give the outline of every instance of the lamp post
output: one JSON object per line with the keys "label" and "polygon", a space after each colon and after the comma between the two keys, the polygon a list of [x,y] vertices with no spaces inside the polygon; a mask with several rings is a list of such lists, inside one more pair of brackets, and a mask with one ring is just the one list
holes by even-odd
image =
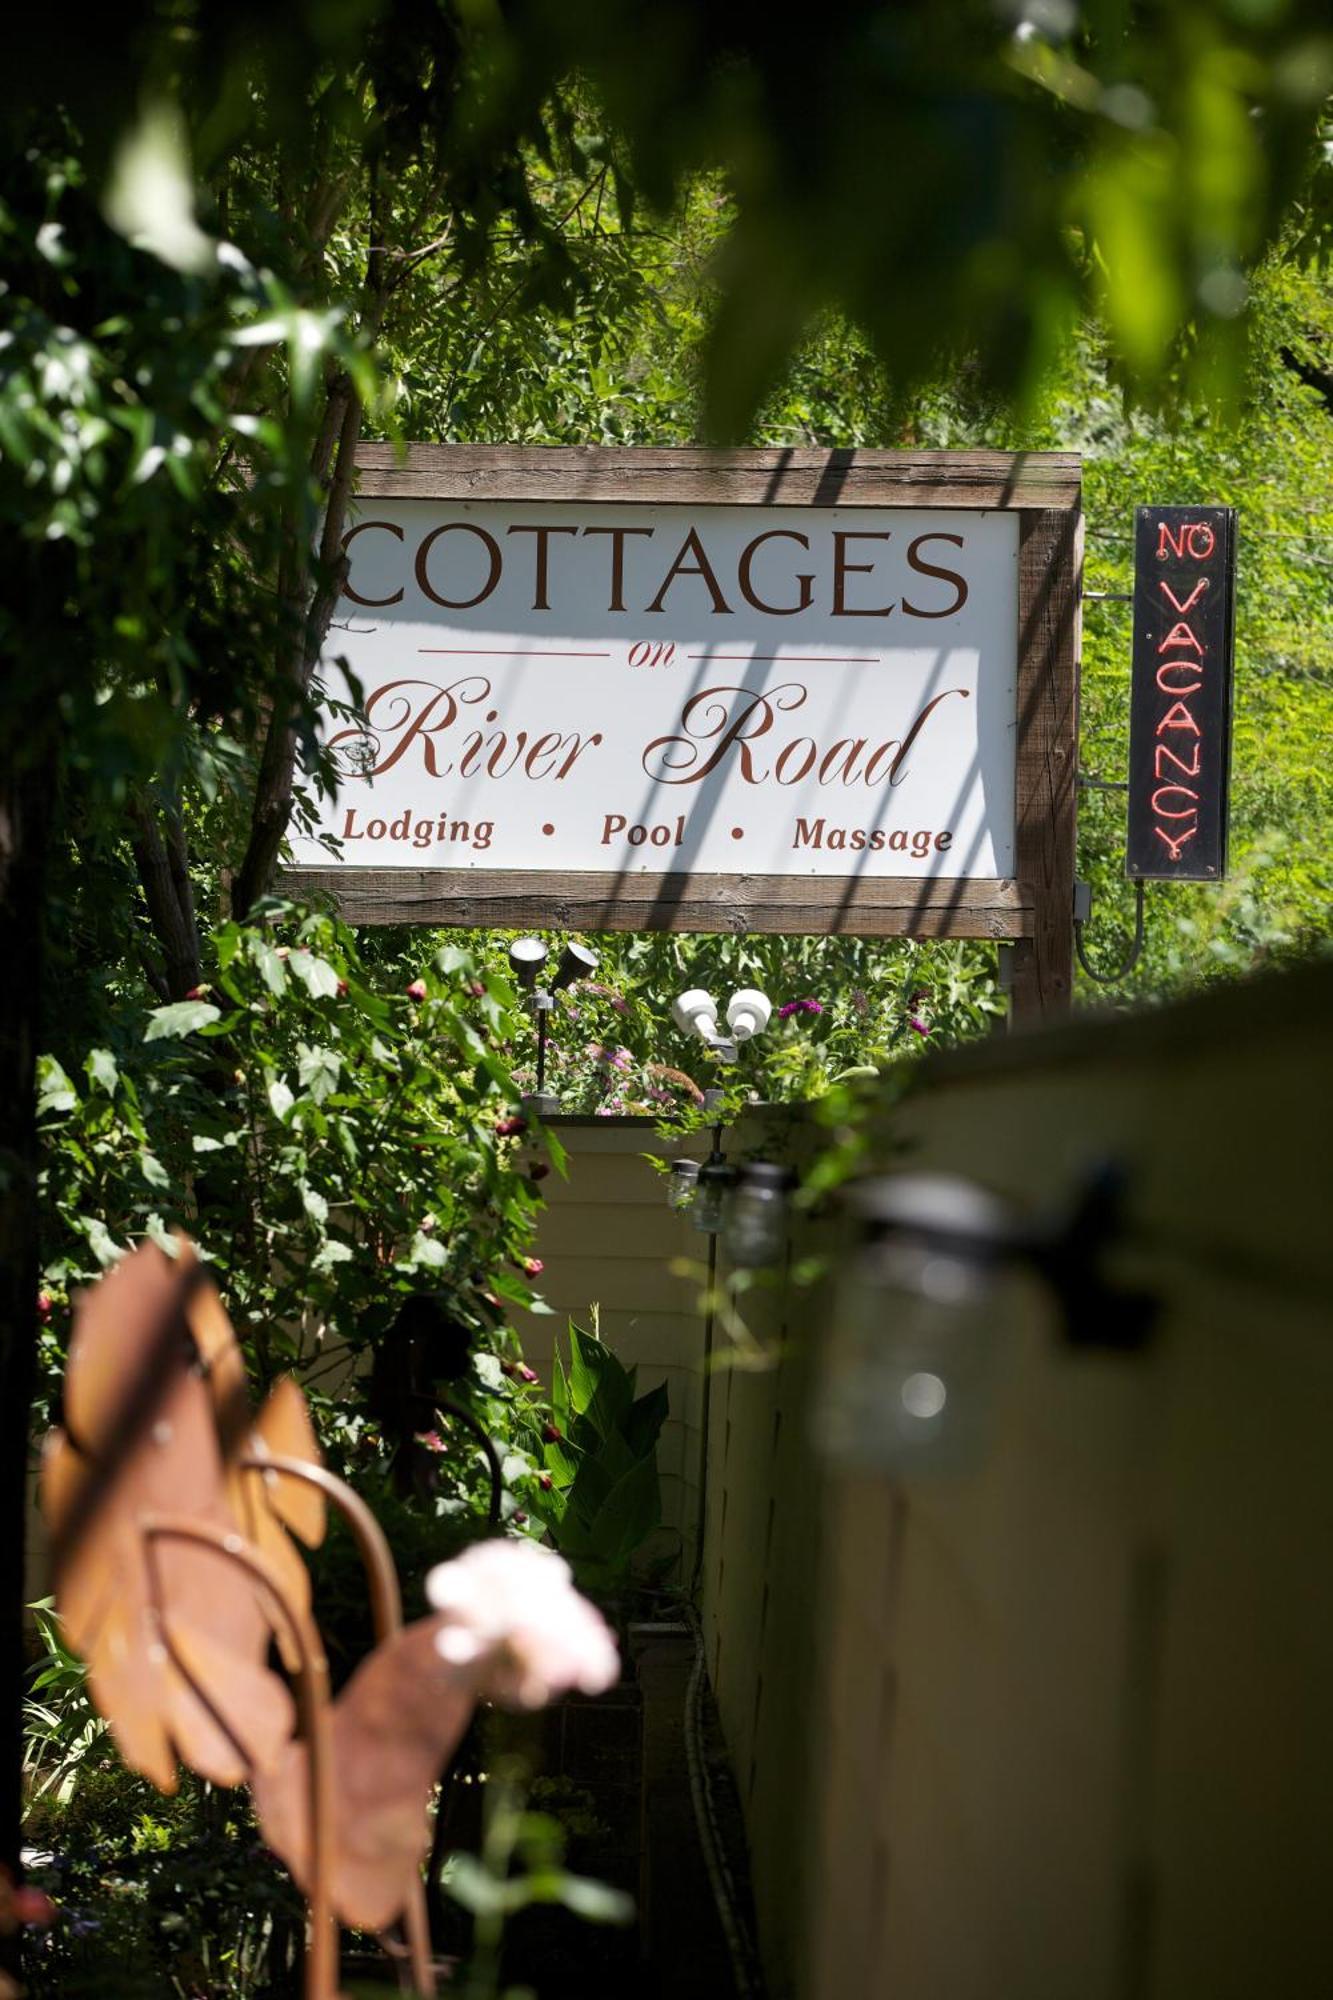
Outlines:
{"label": "lamp post", "polygon": [[[733,995],[726,1008],[726,1033],[719,1026],[719,1005],[705,989],[686,989],[672,1004],[672,1018],[682,1033],[696,1035],[719,1061],[728,1065],[738,1061],[741,1049],[767,1027],[772,1015],[772,1001],[759,989],[741,989]],[[714,1125],[711,1151],[704,1163],[676,1162],[668,1192],[670,1206],[681,1211],[688,1209],[694,1228],[715,1239],[729,1212],[729,1197],[750,1168],[739,1173],[728,1161],[722,1145],[721,1119]],[[762,1247],[752,1223],[744,1244],[753,1251]],[[777,1184],[760,1182],[765,1191],[757,1206],[765,1207]],[[721,1105],[722,1091],[705,1093],[705,1105],[712,1098],[714,1108]],[[779,1243],[773,1257],[781,1253]]]}
{"label": "lamp post", "polygon": [[526,994],[537,1025],[536,1070],[536,1090],[522,1099],[523,1110],[542,1119],[560,1112],[559,1097],[546,1092],[545,1083],[549,1017],[555,1006],[555,994],[591,974],[598,966],[598,956],[589,948],[570,939],[564,945],[554,974],[547,985],[537,983],[549,956],[549,947],[539,938],[525,937],[515,940],[509,950],[509,965],[520,988]]}

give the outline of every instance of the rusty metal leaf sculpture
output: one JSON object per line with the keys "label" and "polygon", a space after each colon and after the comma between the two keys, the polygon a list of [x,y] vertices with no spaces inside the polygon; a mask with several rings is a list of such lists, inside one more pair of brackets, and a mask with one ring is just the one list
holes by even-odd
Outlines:
{"label": "rusty metal leaf sculpture", "polygon": [[[286,1603],[308,1614],[312,1609],[309,1571],[289,1537],[293,1533],[310,1548],[321,1544],[326,1530],[325,1504],[320,1490],[264,1467],[266,1461],[298,1461],[313,1468],[322,1464],[304,1394],[289,1376],[276,1384],[244,1442],[245,1461],[228,1467],[228,1495],[244,1533],[274,1575]],[[285,1666],[294,1673],[298,1658],[288,1624],[283,1621],[276,1634]]]}
{"label": "rusty metal leaf sculpture", "polygon": [[[436,1640],[445,1620],[429,1616],[393,1634],[363,1661],[333,1706],[332,1761],[338,1776],[333,1808],[332,1902],[344,1923],[380,1931],[405,1912],[430,1841],[429,1805],[432,1788],[462,1736],[477,1699],[474,1679],[441,1656]],[[264,1836],[304,1889],[309,1879],[308,1747],[295,1741],[288,1744],[275,1765],[256,1771],[251,1785]]]}
{"label": "rusty metal leaf sculpture", "polygon": [[[257,1468],[252,1461],[284,1458],[317,1467],[322,1463],[304,1395],[292,1377],[283,1378],[270,1394],[256,1421],[252,1422],[244,1362],[231,1322],[214,1287],[205,1280],[195,1288],[188,1309],[189,1327],[206,1376],[217,1419],[220,1443],[228,1464],[229,1497],[248,1539],[277,1575],[288,1598],[307,1611],[311,1607],[308,1572],[284,1531],[289,1530],[310,1548],[321,1544],[326,1530],[325,1500],[316,1488]],[[286,1629],[278,1633],[285,1664],[295,1667]],[[177,1238],[183,1257],[195,1258],[193,1247],[183,1235]]]}
{"label": "rusty metal leaf sculpture", "polygon": [[[91,1696],[108,1720],[125,1760],[165,1792],[175,1789],[178,1759],[218,1784],[232,1785],[277,1756],[295,1726],[293,1700],[266,1662],[275,1619],[261,1586],[226,1554],[226,1542],[240,1543],[240,1528],[231,1502],[213,1395],[199,1371],[194,1325],[213,1291],[188,1244],[174,1259],[149,1242],[134,1252],[79,1300],[66,1377],[65,1425],[48,1439],[42,1466],[42,1496],[52,1531],[58,1608],[70,1642],[88,1663]],[[178,1539],[156,1528],[185,1519],[212,1533],[218,1546]]]}

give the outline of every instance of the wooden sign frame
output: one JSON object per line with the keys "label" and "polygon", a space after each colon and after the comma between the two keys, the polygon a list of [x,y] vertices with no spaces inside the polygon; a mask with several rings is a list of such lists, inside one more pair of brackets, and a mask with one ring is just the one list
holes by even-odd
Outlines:
{"label": "wooden sign frame", "polygon": [[358,451],[359,496],[441,501],[564,502],[1017,511],[1019,520],[1015,877],[1011,880],[583,872],[336,866],[288,868],[283,881],[295,894],[332,897],[348,922],[573,929],[982,938],[1014,945],[1014,1016],[1032,1018],[1064,1011],[1071,995],[1078,684],[1082,581],[1081,461],[1077,455],[786,449],[529,448],[371,444]]}

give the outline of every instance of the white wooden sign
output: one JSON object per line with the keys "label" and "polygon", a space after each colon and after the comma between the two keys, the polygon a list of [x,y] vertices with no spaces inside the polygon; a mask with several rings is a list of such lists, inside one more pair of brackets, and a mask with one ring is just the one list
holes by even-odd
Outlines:
{"label": "white wooden sign", "polygon": [[1012,940],[1015,1013],[1058,1013],[1070,990],[1081,534],[1079,461],[1072,455],[793,449],[739,450],[365,445],[358,454],[359,500],[346,537],[347,582],[323,665],[325,735],[342,774],[337,798],[298,842],[287,880],[299,894],[332,894],[352,922],[979,937]]}
{"label": "white wooden sign", "polygon": [[600,504],[469,503],[377,498],[361,504],[347,538],[348,576],[321,676],[330,695],[357,713],[329,715],[324,726],[342,781],[315,837],[296,842],[297,861],[373,867],[999,879],[1014,871],[1018,517],[1011,511],[793,507]]}

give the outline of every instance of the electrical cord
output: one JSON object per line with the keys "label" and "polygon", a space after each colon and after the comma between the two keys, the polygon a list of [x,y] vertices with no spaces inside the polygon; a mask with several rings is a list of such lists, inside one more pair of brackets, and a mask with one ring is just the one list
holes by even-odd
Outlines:
{"label": "electrical cord", "polygon": [[736,2000],[763,2000],[764,1991],[755,1945],[746,1921],[719,1824],[703,1741],[702,1701],[706,1670],[702,1626],[692,1605],[686,1604],[683,1612],[694,1638],[695,1658],[685,1697],[684,1734],[690,1792],[700,1846],[717,1914],[731,1960]]}
{"label": "electrical cord", "polygon": [[1103,985],[1115,984],[1129,973],[1137,963],[1143,949],[1145,925],[1145,881],[1141,878],[1135,878],[1135,911],[1133,935],[1124,958],[1114,968],[1099,970],[1092,964],[1087,953],[1084,940],[1085,922],[1080,917],[1074,920],[1074,942],[1079,963],[1086,975],[1096,983]]}

